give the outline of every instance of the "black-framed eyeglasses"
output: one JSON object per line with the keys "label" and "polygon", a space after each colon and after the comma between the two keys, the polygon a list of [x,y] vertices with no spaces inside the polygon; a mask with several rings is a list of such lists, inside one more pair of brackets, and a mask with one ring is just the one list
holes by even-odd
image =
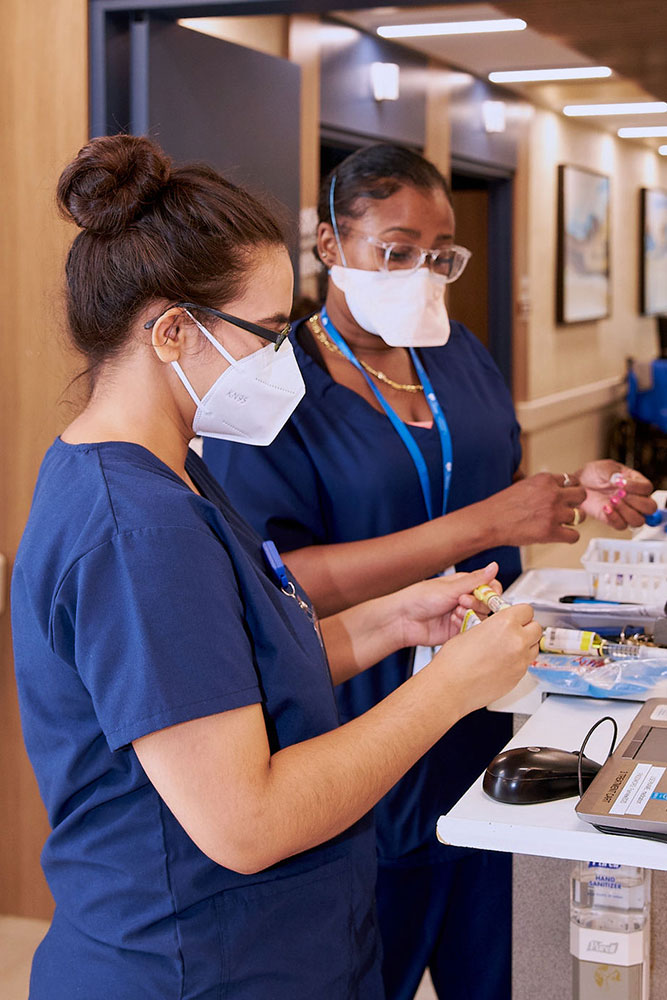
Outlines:
{"label": "black-framed eyeglasses", "polygon": [[[178,302],[168,308],[182,308],[186,310],[194,310],[210,314],[255,335],[274,343],[276,351],[287,338],[290,331],[290,324],[288,323],[278,332],[213,308],[189,302]],[[165,309],[160,315],[144,324],[145,329],[151,329],[162,315],[169,310]]]}

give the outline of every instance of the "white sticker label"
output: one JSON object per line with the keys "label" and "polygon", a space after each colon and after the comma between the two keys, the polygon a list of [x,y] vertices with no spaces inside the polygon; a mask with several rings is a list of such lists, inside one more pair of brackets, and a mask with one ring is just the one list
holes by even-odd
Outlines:
{"label": "white sticker label", "polygon": [[651,769],[651,764],[637,764],[619,796],[609,811],[612,814],[624,815],[628,812],[628,808],[632,801]]}
{"label": "white sticker label", "polygon": [[653,711],[650,716],[651,720],[658,721],[667,721],[667,703],[664,703],[657,706]]}
{"label": "white sticker label", "polygon": [[627,811],[631,815],[641,815],[651,796],[658,784],[662,776],[665,772],[665,768],[652,766],[650,771]]}
{"label": "white sticker label", "polygon": [[624,966],[638,965],[644,960],[644,934],[641,930],[628,933],[620,933],[581,927],[570,923],[570,953],[580,960],[597,963]]}
{"label": "white sticker label", "polygon": [[665,772],[665,768],[640,763],[636,765],[621,794],[610,809],[608,813],[618,815],[641,815],[660,779]]}

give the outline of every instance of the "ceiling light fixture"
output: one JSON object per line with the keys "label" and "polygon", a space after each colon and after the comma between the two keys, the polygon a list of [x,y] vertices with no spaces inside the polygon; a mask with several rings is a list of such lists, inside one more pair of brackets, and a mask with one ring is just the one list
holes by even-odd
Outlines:
{"label": "ceiling light fixture", "polygon": [[658,148],[658,153],[663,156],[667,156],[667,144],[663,145]]}
{"label": "ceiling light fixture", "polygon": [[594,104],[588,105],[568,105],[563,108],[563,113],[567,116],[588,116],[638,114],[648,114],[663,113],[667,111],[667,102],[626,102],[624,103]]}
{"label": "ceiling light fixture", "polygon": [[378,35],[385,38],[401,38],[427,36],[450,35],[513,31],[524,30],[528,25],[523,19],[494,19],[490,20],[427,23],[419,24],[405,24],[381,26],[376,29]]}
{"label": "ceiling light fixture", "polygon": [[496,83],[527,82],[540,82],[570,80],[604,78],[612,75],[611,68],[604,66],[581,67],[504,71],[495,71],[488,74],[489,81]]}
{"label": "ceiling light fixture", "polygon": [[617,133],[619,137],[628,138],[639,138],[662,137],[667,137],[667,126],[654,126],[650,127],[628,127],[620,128]]}

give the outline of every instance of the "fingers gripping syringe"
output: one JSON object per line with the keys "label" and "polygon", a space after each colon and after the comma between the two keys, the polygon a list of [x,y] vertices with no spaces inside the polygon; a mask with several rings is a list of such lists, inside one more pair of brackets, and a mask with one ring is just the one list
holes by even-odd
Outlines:
{"label": "fingers gripping syringe", "polygon": [[494,613],[512,606],[498,594],[489,585],[481,585],[473,590],[473,595],[488,607],[491,613]]}
{"label": "fingers gripping syringe", "polygon": [[[542,652],[595,655],[603,657],[607,656],[615,658],[639,658],[643,655],[641,647],[624,643],[608,643],[595,632],[562,628],[546,627],[540,640],[540,648]],[[483,585],[473,590],[474,596],[489,607],[490,612],[494,613],[512,606],[487,585]],[[482,620],[472,611],[468,611],[463,622],[461,631],[465,631]]]}

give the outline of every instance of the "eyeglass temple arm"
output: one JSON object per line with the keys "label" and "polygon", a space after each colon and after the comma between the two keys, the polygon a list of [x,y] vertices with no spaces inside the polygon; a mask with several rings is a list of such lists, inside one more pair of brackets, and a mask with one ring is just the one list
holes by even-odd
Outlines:
{"label": "eyeglass temple arm", "polygon": [[[273,343],[276,351],[288,337],[290,330],[283,331],[276,333],[265,328],[254,324],[249,321],[245,321],[221,312],[210,307],[197,306],[189,303],[179,303],[178,305],[185,309],[193,308],[213,314],[236,326],[245,330]],[[151,330],[160,318],[159,316],[150,320],[144,324],[144,329]]]}
{"label": "eyeglass temple arm", "polygon": [[286,332],[275,333],[275,332],[246,320],[241,319],[211,307],[202,306],[192,303],[182,302],[177,304],[184,309],[192,309],[207,312],[220,318],[238,327],[256,335],[263,339],[272,341],[275,345],[275,350],[287,339],[288,333]]}

